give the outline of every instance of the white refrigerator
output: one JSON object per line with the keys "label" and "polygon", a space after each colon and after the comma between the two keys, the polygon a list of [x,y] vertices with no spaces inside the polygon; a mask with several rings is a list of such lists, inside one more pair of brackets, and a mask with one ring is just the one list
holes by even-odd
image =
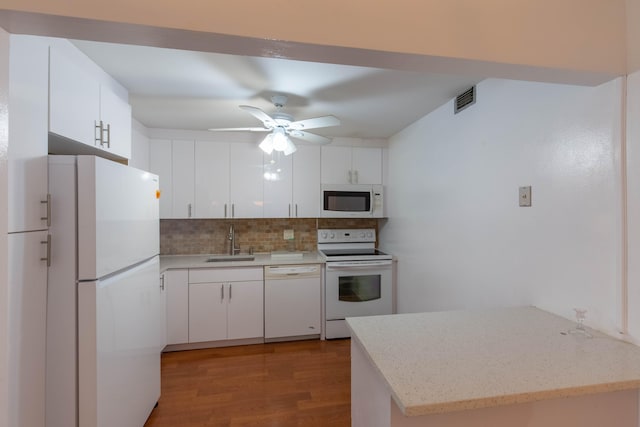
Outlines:
{"label": "white refrigerator", "polygon": [[159,279],[159,195],[158,176],[95,156],[49,156],[49,183],[51,198],[51,253],[48,274],[46,363],[46,427],[142,427],[160,397],[160,354],[166,343],[165,322],[165,295]]}

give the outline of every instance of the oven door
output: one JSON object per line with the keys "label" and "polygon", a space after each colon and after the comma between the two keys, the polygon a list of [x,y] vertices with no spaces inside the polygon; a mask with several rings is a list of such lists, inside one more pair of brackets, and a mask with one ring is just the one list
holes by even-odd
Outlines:
{"label": "oven door", "polygon": [[337,320],[352,317],[385,314],[392,314],[392,260],[387,260],[371,261],[345,261],[327,262],[326,267],[325,300],[326,314],[326,320]]}

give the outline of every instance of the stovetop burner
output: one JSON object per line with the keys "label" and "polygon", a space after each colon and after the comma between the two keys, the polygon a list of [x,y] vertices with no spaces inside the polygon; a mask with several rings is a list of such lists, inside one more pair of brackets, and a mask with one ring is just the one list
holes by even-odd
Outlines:
{"label": "stovetop burner", "polygon": [[389,255],[379,250],[374,248],[372,249],[326,249],[319,251],[329,258],[339,256],[382,256]]}

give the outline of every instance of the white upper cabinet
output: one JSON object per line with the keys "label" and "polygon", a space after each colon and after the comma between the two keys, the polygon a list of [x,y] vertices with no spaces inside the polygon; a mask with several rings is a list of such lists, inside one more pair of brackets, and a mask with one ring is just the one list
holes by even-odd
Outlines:
{"label": "white upper cabinet", "polygon": [[126,98],[126,91],[71,44],[65,41],[58,41],[51,46],[49,73],[49,132],[68,139],[65,144],[58,141],[54,149],[61,153],[82,154],[81,147],[73,145],[73,141],[93,148],[95,154],[105,153],[122,158],[129,158],[131,153],[131,109]]}
{"label": "white upper cabinet", "polygon": [[236,218],[263,218],[263,153],[255,144],[247,143],[230,143],[230,189],[231,217]]}
{"label": "white upper cabinet", "polygon": [[219,143],[204,141],[195,141],[195,218],[225,218],[230,216],[229,175],[229,167],[230,151],[228,143]]}
{"label": "white upper cabinet", "polygon": [[50,207],[47,203],[48,183],[48,84],[49,44],[42,38],[31,36],[10,35],[9,103],[10,107],[9,122],[8,177],[8,232],[17,232],[41,230],[48,228],[47,213]]}
{"label": "white upper cabinet", "polygon": [[159,176],[160,200],[160,218],[165,219],[172,218],[173,204],[173,199],[172,154],[172,142],[169,140],[152,140],[150,143],[149,158],[149,171]]}
{"label": "white upper cabinet", "polygon": [[326,146],[321,148],[321,179],[323,184],[382,184],[382,149],[371,147],[356,147]]}
{"label": "white upper cabinet", "polygon": [[105,85],[100,86],[100,118],[103,123],[103,135],[107,150],[127,159],[131,158],[132,119],[131,112],[131,107],[126,100],[117,95]]}
{"label": "white upper cabinet", "polygon": [[264,172],[263,176],[264,184],[264,218],[288,218],[294,215],[292,203],[292,170],[293,164],[292,159],[292,155],[286,156],[280,152],[273,151],[271,155],[264,155]]}
{"label": "white upper cabinet", "polygon": [[314,218],[319,216],[320,208],[320,147],[316,146],[298,145],[297,150],[293,155],[293,175],[292,190],[293,196],[291,217],[306,218]]}
{"label": "white upper cabinet", "polygon": [[95,127],[96,121],[99,121],[100,109],[99,111],[100,86],[92,77],[89,71],[84,68],[71,56],[69,52],[58,47],[51,47],[50,68],[49,132],[62,136],[87,145],[96,145],[96,138],[98,134]]}
{"label": "white upper cabinet", "polygon": [[285,156],[281,154],[265,155],[264,168],[264,218],[270,218],[319,217],[320,185],[320,150],[319,146],[298,145],[297,150],[292,156]]}
{"label": "white upper cabinet", "polygon": [[172,201],[173,205],[172,210],[172,218],[193,218],[195,210],[195,189],[194,185],[195,145],[194,141],[173,140],[172,143],[172,176],[173,182]]}

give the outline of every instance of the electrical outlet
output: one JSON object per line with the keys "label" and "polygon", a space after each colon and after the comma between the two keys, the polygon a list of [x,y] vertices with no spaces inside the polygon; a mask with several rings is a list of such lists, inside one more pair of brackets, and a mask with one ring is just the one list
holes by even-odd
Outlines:
{"label": "electrical outlet", "polygon": [[531,186],[522,186],[524,187],[519,187],[519,206],[522,207],[529,207],[532,205],[531,202]]}
{"label": "electrical outlet", "polygon": [[292,229],[285,229],[283,235],[284,240],[294,240],[294,230]]}

